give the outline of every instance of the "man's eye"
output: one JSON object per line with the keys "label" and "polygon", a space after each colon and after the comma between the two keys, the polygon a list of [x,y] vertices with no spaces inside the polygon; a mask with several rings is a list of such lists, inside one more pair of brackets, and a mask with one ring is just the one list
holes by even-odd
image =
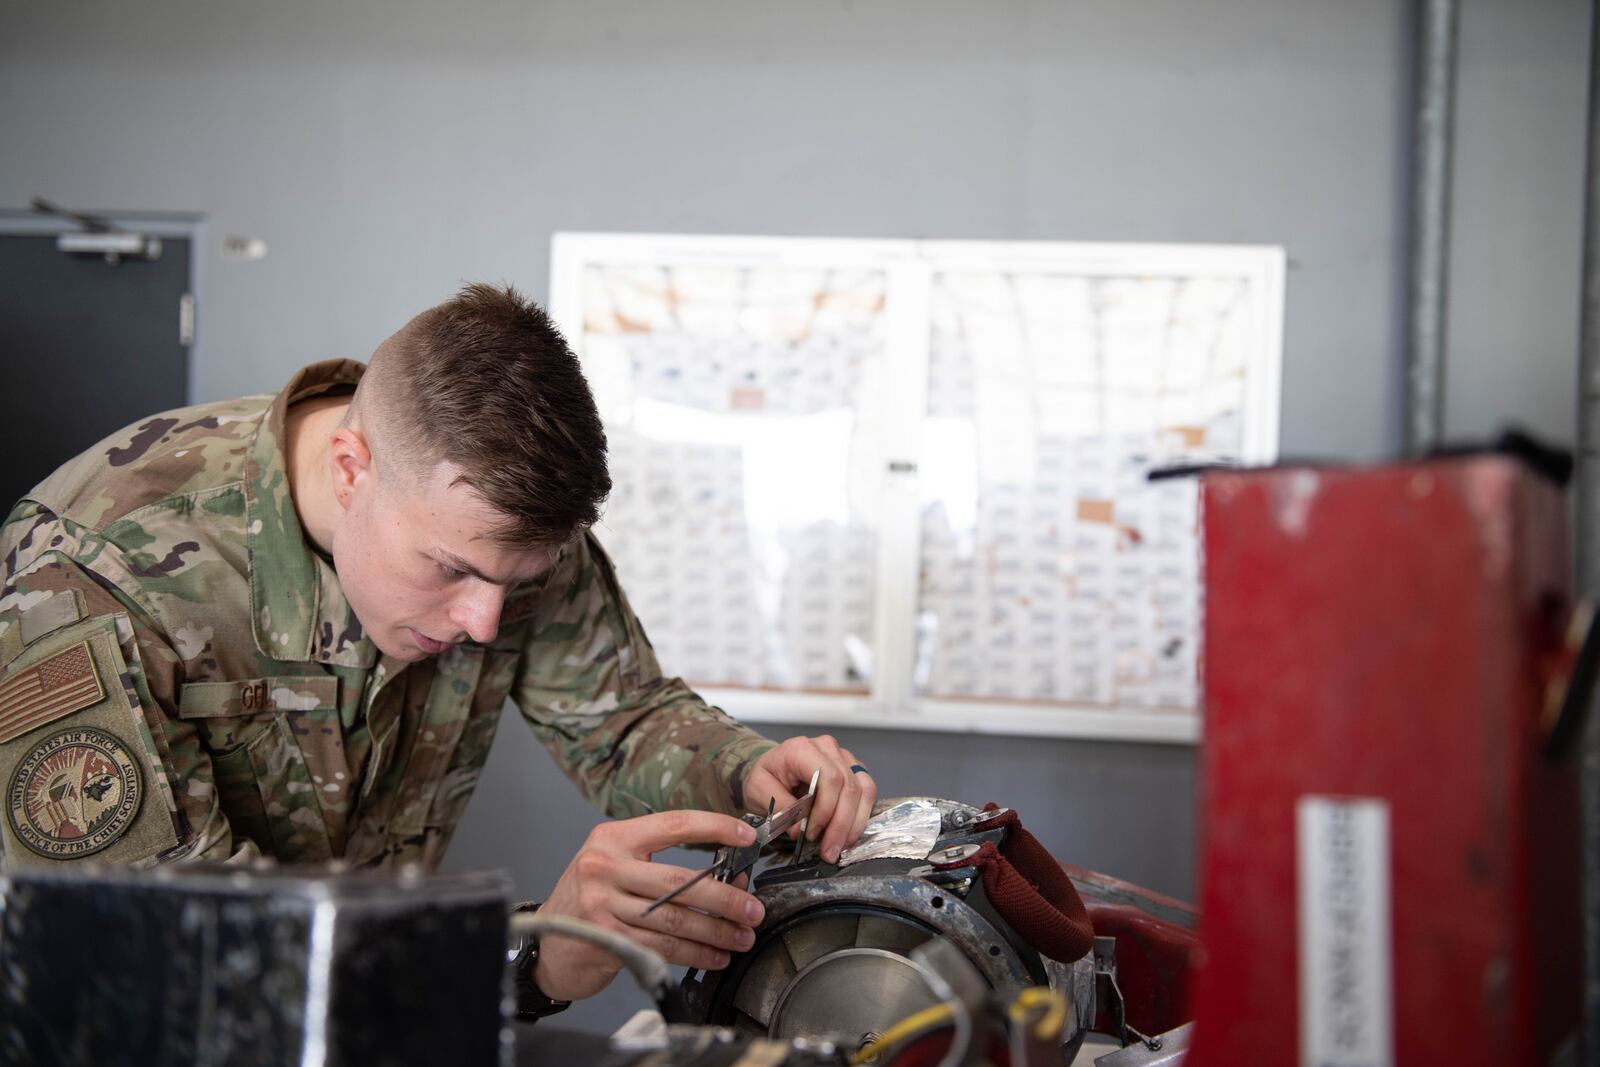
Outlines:
{"label": "man's eye", "polygon": [[452,579],[464,576],[465,572],[436,561],[436,565],[443,575]]}

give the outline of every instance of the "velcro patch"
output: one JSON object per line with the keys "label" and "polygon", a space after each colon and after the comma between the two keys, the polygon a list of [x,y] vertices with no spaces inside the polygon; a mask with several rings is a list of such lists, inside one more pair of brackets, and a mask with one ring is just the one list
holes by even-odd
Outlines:
{"label": "velcro patch", "polygon": [[37,855],[53,860],[83,858],[108,848],[132,828],[143,799],[144,785],[131,748],[123,739],[105,730],[75,727],[37,743],[15,767],[6,788],[7,815],[15,838]]}
{"label": "velcro patch", "polygon": [[29,645],[46,635],[81,620],[84,614],[84,602],[82,593],[74,588],[56,592],[43,601],[20,611],[20,635],[23,645]]}
{"label": "velcro patch", "polygon": [[330,675],[286,675],[273,677],[210,682],[196,682],[183,685],[180,692],[178,715],[184,720],[238,717],[273,711],[307,711],[322,707],[338,707],[338,679]]}
{"label": "velcro patch", "polygon": [[0,683],[0,745],[63,716],[100,702],[106,694],[89,649],[88,641],[82,641],[50,656]]}
{"label": "velcro patch", "polygon": [[119,644],[118,627],[126,617],[114,614],[85,620],[48,635],[29,647],[0,679],[0,781],[7,817],[0,820],[0,845],[6,866],[73,861],[89,856],[114,864],[147,864],[178,845],[181,821],[164,762],[142,708],[135,679]]}
{"label": "velcro patch", "polygon": [[0,670],[22,655],[23,647],[20,635],[20,626],[13,613],[0,613]]}

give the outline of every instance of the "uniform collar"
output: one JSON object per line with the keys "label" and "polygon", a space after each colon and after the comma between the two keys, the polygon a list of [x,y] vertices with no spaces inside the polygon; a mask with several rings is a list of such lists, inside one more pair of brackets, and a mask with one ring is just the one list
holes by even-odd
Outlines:
{"label": "uniform collar", "polygon": [[367,638],[343,594],[334,568],[312,551],[304,535],[289,487],[284,441],[287,407],[298,401],[355,387],[366,367],[352,360],[332,360],[309,365],[296,373],[263,414],[252,439],[244,477],[253,633],[257,648],[270,659],[293,662],[313,661],[344,666],[371,667],[376,660],[376,649]]}

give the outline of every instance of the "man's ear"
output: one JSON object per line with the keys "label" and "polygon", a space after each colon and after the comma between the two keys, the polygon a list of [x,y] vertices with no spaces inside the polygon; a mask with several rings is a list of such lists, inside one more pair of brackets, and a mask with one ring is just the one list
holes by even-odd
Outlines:
{"label": "man's ear", "polygon": [[358,488],[366,480],[376,477],[372,454],[366,437],[357,427],[341,426],[334,431],[330,440],[329,460],[333,491],[341,508],[348,509]]}

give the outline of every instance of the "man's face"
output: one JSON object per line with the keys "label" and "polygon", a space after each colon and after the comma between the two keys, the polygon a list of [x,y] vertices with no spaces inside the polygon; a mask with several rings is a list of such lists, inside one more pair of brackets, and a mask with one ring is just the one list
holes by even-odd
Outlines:
{"label": "man's face", "polygon": [[342,588],[367,635],[383,653],[408,661],[420,660],[465,640],[488,642],[496,634],[505,597],[511,588],[543,572],[555,563],[556,551],[505,548],[486,535],[500,523],[499,515],[468,486],[452,483],[460,470],[443,462],[430,473],[407,484],[379,484],[370,468],[352,483],[343,498],[331,546]]}

